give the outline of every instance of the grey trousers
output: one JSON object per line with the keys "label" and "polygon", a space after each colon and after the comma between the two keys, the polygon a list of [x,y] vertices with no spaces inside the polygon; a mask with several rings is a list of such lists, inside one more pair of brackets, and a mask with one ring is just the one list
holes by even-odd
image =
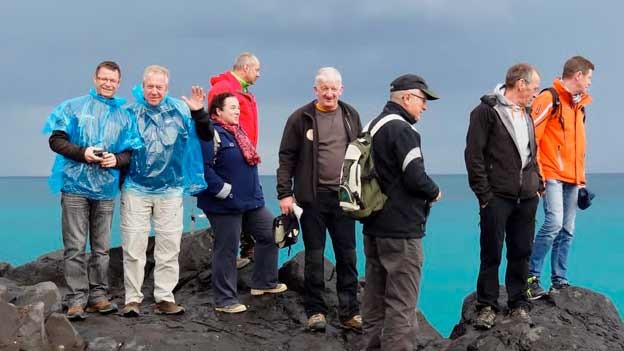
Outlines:
{"label": "grey trousers", "polygon": [[419,292],[419,287],[423,262],[422,239],[409,239],[377,238],[364,235],[364,247],[366,258],[365,278],[366,283],[362,297],[361,311],[363,319],[364,350],[407,350],[411,351],[415,349],[414,341],[418,325],[416,315],[416,308]]}
{"label": "grey trousers", "polygon": [[[108,275],[110,236],[114,204],[114,200],[96,200],[72,194],[63,193],[61,197],[62,217],[62,232],[64,247],[64,275],[69,291],[66,297],[67,306],[94,304],[105,298],[108,290]],[[91,253],[87,267],[85,252],[88,237],[90,243]]]}
{"label": "grey trousers", "polygon": [[273,215],[265,206],[257,209],[247,211],[242,214],[224,214],[206,213],[214,232],[214,250],[212,262],[212,281],[216,307],[223,307],[234,304],[239,303],[237,292],[237,277],[236,260],[241,230],[250,234],[255,238],[254,265],[250,287],[257,289],[268,289],[276,287],[278,280],[278,249],[276,245],[272,230]]}

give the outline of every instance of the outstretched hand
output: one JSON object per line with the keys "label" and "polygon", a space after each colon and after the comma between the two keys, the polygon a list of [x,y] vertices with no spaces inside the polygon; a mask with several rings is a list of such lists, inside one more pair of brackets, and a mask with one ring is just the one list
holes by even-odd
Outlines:
{"label": "outstretched hand", "polygon": [[204,92],[202,86],[192,86],[191,91],[191,97],[190,99],[185,96],[180,97],[188,106],[191,111],[196,111],[202,109],[204,106],[203,102],[204,100]]}

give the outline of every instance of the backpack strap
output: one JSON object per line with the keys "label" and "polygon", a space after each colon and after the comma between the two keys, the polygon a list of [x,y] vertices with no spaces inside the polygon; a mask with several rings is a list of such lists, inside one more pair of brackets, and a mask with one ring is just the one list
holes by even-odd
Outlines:
{"label": "backpack strap", "polygon": [[[387,123],[394,120],[399,120],[403,121],[407,123],[403,117],[397,114],[391,114],[387,115],[382,118],[376,123],[375,124],[370,132],[371,138]],[[372,121],[371,121],[364,127],[363,132],[368,132]]]}
{"label": "backpack strap", "polygon": [[549,87],[544,89],[540,92],[540,94],[545,91],[546,91],[550,92],[552,99],[551,118],[553,117],[557,117],[562,127],[562,129],[564,128],[564,124],[563,117],[561,113],[561,107],[560,98],[555,88],[553,87]]}
{"label": "backpack strap", "polygon": [[558,94],[555,88],[553,87],[549,87],[544,89],[539,93],[541,93],[545,91],[549,91],[551,93],[552,99],[552,103],[553,107],[551,111],[551,115],[554,115],[559,108],[560,104],[560,99]]}
{"label": "backpack strap", "polygon": [[[550,87],[542,90],[541,92],[548,91],[551,93],[553,107],[551,111],[551,116],[554,116],[558,114],[559,121],[563,127],[563,118],[561,113],[561,109],[560,105],[561,105],[559,96],[557,92],[554,87]],[[580,108],[583,114],[583,123],[585,123],[586,119],[586,115],[585,106],[583,106]]]}

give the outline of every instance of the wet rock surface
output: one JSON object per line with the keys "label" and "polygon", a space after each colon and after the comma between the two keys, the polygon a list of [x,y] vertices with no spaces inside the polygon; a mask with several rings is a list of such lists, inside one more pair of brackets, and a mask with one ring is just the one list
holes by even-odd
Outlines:
{"label": "wet rock surface", "polygon": [[[286,293],[275,295],[251,296],[249,290],[253,264],[238,271],[239,298],[249,309],[244,314],[228,315],[214,311],[211,283],[212,236],[208,230],[183,237],[180,259],[180,281],[175,291],[176,301],[186,307],[186,313],[178,316],[163,316],[154,314],[153,285],[153,238],[150,238],[143,291],[145,299],[141,306],[141,317],[127,318],[117,313],[106,315],[90,313],[85,321],[70,323],[60,311],[60,296],[66,291],[62,271],[62,250],[47,254],[34,261],[18,268],[0,264],[0,331],[0,350],[86,350],[316,350],[358,350],[362,347],[360,334],[341,328],[337,314],[336,277],[333,265],[325,261],[326,299],[329,306],[327,330],[322,334],[306,331],[306,318],[302,303],[304,252],[298,253],[280,269],[279,279],[290,287]],[[624,350],[624,331],[621,318],[612,303],[605,297],[585,289],[573,287],[536,302],[531,314],[535,323],[533,327],[521,325],[506,318],[502,313],[497,316],[497,325],[489,331],[476,331],[472,325],[476,314],[474,293],[465,299],[461,319],[454,329],[450,339],[445,339],[418,313],[420,330],[415,337],[418,350]],[[110,296],[121,308],[124,302],[122,248],[112,248],[110,254]],[[502,288],[500,301],[505,301],[505,294]]]}

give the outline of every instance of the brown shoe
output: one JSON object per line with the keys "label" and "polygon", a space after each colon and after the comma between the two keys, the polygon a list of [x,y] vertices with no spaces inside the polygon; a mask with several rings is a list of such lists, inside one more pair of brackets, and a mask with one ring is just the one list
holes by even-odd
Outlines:
{"label": "brown shoe", "polygon": [[518,322],[527,324],[531,326],[533,325],[533,322],[530,316],[528,309],[528,307],[524,306],[520,306],[516,308],[515,308],[510,311],[510,318]]}
{"label": "brown shoe", "polygon": [[122,316],[127,317],[139,317],[140,315],[140,304],[137,302],[129,302],[131,303],[127,303],[121,311]]}
{"label": "brown shoe", "polygon": [[74,321],[78,321],[86,319],[87,316],[82,305],[74,305],[69,307],[66,316],[69,320]]}
{"label": "brown shoe", "polygon": [[473,326],[477,329],[484,330],[490,329],[494,326],[496,317],[496,313],[494,309],[490,306],[486,306],[481,308],[476,319]]}
{"label": "brown shoe", "polygon": [[97,312],[101,314],[107,314],[118,311],[118,307],[116,304],[112,303],[106,298],[105,298],[94,304],[90,304],[87,308],[86,311],[90,313],[94,313]]}
{"label": "brown shoe", "polygon": [[156,303],[156,305],[154,311],[156,314],[160,314],[173,315],[183,314],[185,311],[184,307],[181,306],[169,301],[164,301],[163,299],[163,301]]}
{"label": "brown shoe", "polygon": [[350,329],[356,331],[361,331],[362,329],[362,319],[361,315],[357,314],[358,315],[355,315],[350,319],[341,323],[344,329]]}
{"label": "brown shoe", "polygon": [[307,324],[309,330],[314,331],[324,331],[326,327],[327,322],[325,317],[322,313],[318,313],[313,315],[308,319]]}

